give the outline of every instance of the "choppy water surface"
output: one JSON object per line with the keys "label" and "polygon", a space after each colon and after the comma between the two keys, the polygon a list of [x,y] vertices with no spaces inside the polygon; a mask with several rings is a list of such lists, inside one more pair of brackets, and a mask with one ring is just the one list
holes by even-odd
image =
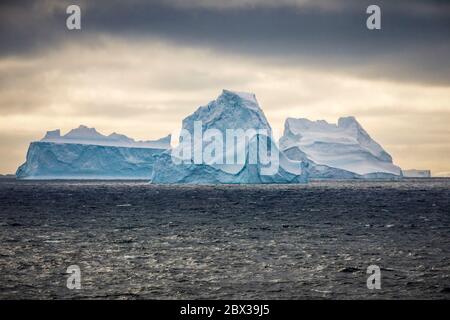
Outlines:
{"label": "choppy water surface", "polygon": [[[156,186],[141,182],[37,182],[0,178],[0,298],[149,298],[153,299],[246,298],[302,299],[307,298],[363,299],[380,298],[450,298],[450,179],[411,180],[387,182],[315,182],[305,185],[223,186]],[[380,266],[382,274],[382,290],[371,291],[366,288],[366,268],[372,264]],[[82,289],[78,291],[66,288],[66,267],[75,264],[81,267]]]}

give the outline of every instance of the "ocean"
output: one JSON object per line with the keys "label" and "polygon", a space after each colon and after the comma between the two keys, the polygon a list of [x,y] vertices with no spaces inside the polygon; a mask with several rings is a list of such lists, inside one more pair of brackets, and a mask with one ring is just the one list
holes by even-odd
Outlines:
{"label": "ocean", "polygon": [[[407,179],[399,181],[316,181],[303,185],[225,185],[205,186],[183,185],[152,185],[141,181],[18,181],[12,178],[2,178],[0,184],[0,299],[329,299],[450,299],[450,179]],[[79,266],[81,289],[68,289],[66,269],[72,265]],[[369,276],[366,269],[372,265],[379,266],[381,288],[369,290],[366,283]]]}

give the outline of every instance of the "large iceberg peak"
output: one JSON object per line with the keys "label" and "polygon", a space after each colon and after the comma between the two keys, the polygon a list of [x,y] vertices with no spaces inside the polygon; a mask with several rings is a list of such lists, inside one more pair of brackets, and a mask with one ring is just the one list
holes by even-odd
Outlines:
{"label": "large iceberg peak", "polygon": [[183,120],[183,129],[193,132],[194,122],[201,121],[203,130],[214,128],[224,132],[228,129],[263,129],[267,130],[268,135],[272,135],[272,129],[259,105],[255,96],[253,93],[238,92],[227,90],[223,90],[222,94],[216,99],[204,106],[199,107],[195,112]]}
{"label": "large iceberg peak", "polygon": [[[194,113],[184,119],[182,125],[182,134],[179,145],[157,157],[151,181],[155,183],[296,183],[307,181],[307,176],[303,171],[303,161],[290,160],[279,150],[272,136],[272,130],[254,94],[224,90],[216,100],[198,108]],[[214,135],[214,139],[210,139],[210,134]]]}
{"label": "large iceberg peak", "polygon": [[223,99],[231,101],[235,100],[239,100],[242,102],[241,106],[244,106],[248,108],[254,108],[258,110],[261,110],[257,101],[256,96],[254,93],[242,92],[234,91],[223,89],[222,94],[219,96],[218,100]]}

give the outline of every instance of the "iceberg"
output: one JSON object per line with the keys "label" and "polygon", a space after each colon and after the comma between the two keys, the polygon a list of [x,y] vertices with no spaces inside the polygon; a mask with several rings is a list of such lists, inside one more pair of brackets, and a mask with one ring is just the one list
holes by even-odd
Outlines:
{"label": "iceberg", "polygon": [[426,170],[402,170],[394,164],[392,158],[363,128],[354,117],[340,117],[336,125],[322,120],[317,121],[289,118],[285,121],[284,133],[277,144],[273,136],[272,129],[254,94],[224,90],[217,99],[198,109],[183,120],[178,146],[171,147],[171,135],[154,141],[138,141],[118,133],[103,135],[95,129],[82,125],[62,136],[59,129],[47,132],[43,139],[30,143],[25,163],[18,168],[16,175],[19,179],[147,179],[152,183],[167,184],[183,183],[204,184],[304,183],[311,179],[378,179],[406,177],[430,177],[430,172]]}
{"label": "iceberg", "polygon": [[155,141],[136,141],[124,135],[114,133],[108,136],[102,135],[93,128],[89,128],[82,125],[61,137],[60,130],[49,131],[42,140],[31,143],[28,150],[25,163],[18,168],[15,176],[20,179],[149,179],[152,173],[155,156],[170,148],[170,135]]}
{"label": "iceberg", "polygon": [[[178,146],[159,155],[155,163],[151,182],[155,183],[230,184],[281,183],[299,183],[307,181],[307,176],[303,170],[303,162],[289,159],[278,148],[272,136],[272,129],[258,103],[254,94],[223,90],[222,94],[215,100],[197,109],[194,113],[183,120],[182,129]],[[210,149],[212,144],[223,139],[209,155],[209,161],[205,161],[205,150]],[[215,139],[206,139],[208,135],[213,135]]]}
{"label": "iceberg", "polygon": [[279,142],[280,148],[291,160],[304,160],[307,164],[307,170],[311,178],[335,178],[339,179],[346,178],[379,178],[400,177],[402,173],[400,168],[393,163],[392,158],[363,128],[354,117],[341,117],[336,124],[331,124],[323,120],[313,121],[302,118],[298,119],[288,118],[285,122],[284,133]]}
{"label": "iceberg", "polygon": [[402,173],[404,177],[411,178],[430,178],[431,176],[431,171],[429,170],[423,170],[412,169],[408,170],[402,170]]}

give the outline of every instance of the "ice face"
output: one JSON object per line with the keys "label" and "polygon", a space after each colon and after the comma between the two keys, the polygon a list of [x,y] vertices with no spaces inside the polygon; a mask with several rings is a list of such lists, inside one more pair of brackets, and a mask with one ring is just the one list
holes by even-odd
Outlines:
{"label": "ice face", "polygon": [[17,169],[16,176],[19,179],[150,179],[153,170],[154,156],[163,152],[163,149],[121,147],[113,146],[103,146],[88,144],[62,143],[44,142],[40,141],[31,143],[27,153],[26,162]]}
{"label": "ice face", "polygon": [[[378,173],[383,173],[395,175],[401,175],[401,169],[392,163],[392,158],[378,143],[373,140],[357,121],[354,117],[345,117],[339,119],[337,124],[331,124],[323,120],[317,121],[311,121],[307,119],[298,119],[288,118],[285,123],[285,130],[283,135],[280,140],[280,147],[282,151],[291,150],[290,153],[296,148],[302,153],[305,158],[310,159],[313,165],[322,165],[343,170],[360,175],[364,175]],[[293,156],[294,160],[299,156]]]}

